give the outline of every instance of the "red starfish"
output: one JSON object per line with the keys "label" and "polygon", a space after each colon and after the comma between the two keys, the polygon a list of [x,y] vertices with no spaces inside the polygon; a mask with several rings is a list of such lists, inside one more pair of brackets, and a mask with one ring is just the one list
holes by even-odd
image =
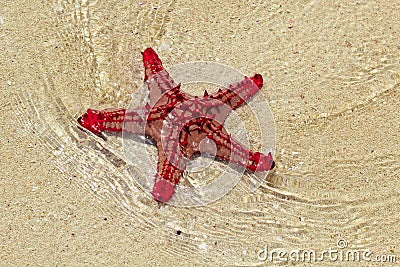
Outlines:
{"label": "red starfish", "polygon": [[[121,109],[111,109],[99,110],[89,109],[78,120],[80,125],[95,134],[101,136],[104,131],[118,132],[123,131],[137,135],[144,136],[153,140],[158,150],[158,163],[152,195],[157,201],[166,202],[175,194],[175,188],[185,170],[187,161],[200,154],[200,146],[203,145],[201,153],[210,154],[220,161],[232,162],[253,172],[261,172],[271,170],[275,165],[271,153],[267,155],[249,150],[231,137],[224,128],[223,124],[230,111],[236,109],[257,93],[263,85],[262,75],[257,74],[238,83],[231,85],[212,94],[205,92],[203,97],[192,96],[180,90],[180,84],[176,84],[163,67],[161,61],[155,51],[151,48],[147,48],[142,54],[145,71],[145,81],[149,89],[149,102],[144,107],[131,110]],[[211,139],[216,147],[216,151],[212,152]],[[202,139],[207,141],[201,143]]]}

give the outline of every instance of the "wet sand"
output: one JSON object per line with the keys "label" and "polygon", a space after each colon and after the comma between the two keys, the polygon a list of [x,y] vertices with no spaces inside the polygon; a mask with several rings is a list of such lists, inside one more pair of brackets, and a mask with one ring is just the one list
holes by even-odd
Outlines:
{"label": "wet sand", "polygon": [[[226,5],[198,1],[194,4],[183,1],[172,2],[110,3],[46,3],[34,1],[29,3],[3,3],[0,12],[0,50],[1,174],[0,265],[111,265],[152,266],[223,265],[258,266],[264,263],[257,256],[266,246],[287,251],[341,249],[337,242],[346,242],[342,250],[372,251],[371,257],[397,255],[400,261],[398,226],[400,191],[399,139],[400,73],[400,38],[399,3],[395,1],[378,2],[372,1],[334,1],[329,3],[287,1],[282,3],[256,2],[247,5],[239,1]],[[143,78],[140,51],[150,46],[158,51],[166,66],[197,60],[220,62],[248,74],[261,73],[265,80],[262,92],[267,98],[275,119],[276,133],[276,170],[266,183],[253,194],[235,190],[217,202],[201,208],[160,207],[132,183],[126,172],[88,146],[84,135],[74,128],[75,119],[88,107],[123,106],[129,101],[130,93],[140,86]],[[105,168],[85,169],[84,151],[92,152],[86,161]],[[347,266],[365,266],[365,262],[346,263]],[[321,263],[325,266],[337,264],[327,259]]]}

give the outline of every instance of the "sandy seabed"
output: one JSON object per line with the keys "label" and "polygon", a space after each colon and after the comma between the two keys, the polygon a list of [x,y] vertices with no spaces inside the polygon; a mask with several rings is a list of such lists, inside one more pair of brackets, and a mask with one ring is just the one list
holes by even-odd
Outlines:
{"label": "sandy seabed", "polygon": [[[399,231],[400,171],[400,114],[400,3],[395,1],[264,1],[215,3],[206,1],[83,2],[4,1],[0,5],[0,109],[1,113],[0,240],[0,266],[42,265],[175,266],[232,266],[303,265],[305,260],[294,256],[285,263],[279,263],[271,251],[297,252],[314,251],[318,257],[325,250],[362,255],[360,261],[330,258],[316,259],[307,265],[383,266],[395,266],[400,259]],[[99,141],[77,130],[75,120],[87,107],[124,106],[129,100],[130,93],[140,86],[143,78],[140,51],[150,46],[158,51],[166,66],[191,61],[215,61],[235,68],[249,75],[260,72],[264,78],[262,93],[266,96],[275,119],[276,135],[276,169],[262,186],[252,194],[235,189],[223,198],[207,206],[188,208],[158,205],[136,186],[122,165],[113,162],[119,150],[118,143],[100,143],[111,152],[106,153],[93,144]]]}

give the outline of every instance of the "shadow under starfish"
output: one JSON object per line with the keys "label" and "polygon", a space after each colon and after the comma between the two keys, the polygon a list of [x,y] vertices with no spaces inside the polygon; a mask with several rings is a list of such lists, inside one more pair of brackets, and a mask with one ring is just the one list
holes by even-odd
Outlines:
{"label": "shadow under starfish", "polygon": [[151,48],[147,48],[142,54],[145,71],[145,81],[149,90],[149,102],[145,106],[130,110],[124,109],[108,109],[100,110],[88,109],[85,114],[78,118],[78,122],[81,126],[95,134],[101,136],[103,132],[126,132],[134,135],[143,136],[151,140],[157,148],[158,154],[157,172],[152,193],[155,200],[162,202],[168,202],[175,193],[175,189],[186,168],[187,162],[201,153],[209,155],[223,162],[232,162],[252,172],[262,172],[272,170],[275,165],[271,153],[267,155],[249,150],[229,135],[223,126],[225,119],[231,111],[236,109],[252,98],[263,86],[263,80],[261,75],[257,74],[250,78],[245,77],[243,81],[231,85],[212,94],[205,92],[203,97],[189,95],[180,90],[180,84],[176,84],[162,65],[161,61],[155,51]]}

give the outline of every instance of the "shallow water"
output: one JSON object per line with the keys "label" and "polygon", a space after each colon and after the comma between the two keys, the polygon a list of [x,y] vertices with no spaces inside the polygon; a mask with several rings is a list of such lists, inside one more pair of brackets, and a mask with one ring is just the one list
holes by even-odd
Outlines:
{"label": "shallow water", "polygon": [[[44,162],[58,167],[60,178],[93,194],[101,201],[112,202],[118,208],[107,212],[129,214],[134,231],[147,233],[149,240],[140,240],[145,250],[146,242],[153,242],[161,248],[159,253],[175,257],[181,262],[216,262],[222,265],[263,265],[259,250],[277,248],[288,252],[294,250],[315,250],[317,254],[328,249],[370,251],[375,255],[399,255],[397,226],[399,218],[400,183],[399,142],[399,112],[400,92],[398,36],[380,30],[386,29],[399,30],[398,23],[381,21],[374,12],[381,12],[383,16],[395,18],[388,7],[381,8],[373,3],[340,5],[329,7],[310,1],[303,6],[295,4],[274,5],[261,2],[246,6],[214,7],[215,13],[210,11],[208,6],[199,4],[192,9],[190,5],[178,2],[140,3],[133,5],[120,3],[112,5],[99,2],[58,2],[54,3],[49,21],[54,28],[46,31],[46,41],[43,45],[50,53],[38,52],[36,81],[31,84],[17,88],[13,102],[13,109],[18,120],[18,130],[21,137],[32,138],[53,156]],[[262,93],[267,96],[275,117],[276,131],[276,169],[254,193],[248,193],[243,180],[226,196],[204,207],[177,207],[169,205],[160,206],[139,187],[128,170],[120,136],[112,136],[105,141],[77,129],[76,119],[88,108],[123,107],[129,103],[131,92],[137,92],[142,82],[141,49],[153,45],[166,65],[196,60],[218,60],[249,73],[260,72],[267,79]],[[190,27],[191,17],[208,18]],[[245,123],[247,112],[244,108],[239,114]],[[149,146],[150,152],[155,154],[155,149]]]}

